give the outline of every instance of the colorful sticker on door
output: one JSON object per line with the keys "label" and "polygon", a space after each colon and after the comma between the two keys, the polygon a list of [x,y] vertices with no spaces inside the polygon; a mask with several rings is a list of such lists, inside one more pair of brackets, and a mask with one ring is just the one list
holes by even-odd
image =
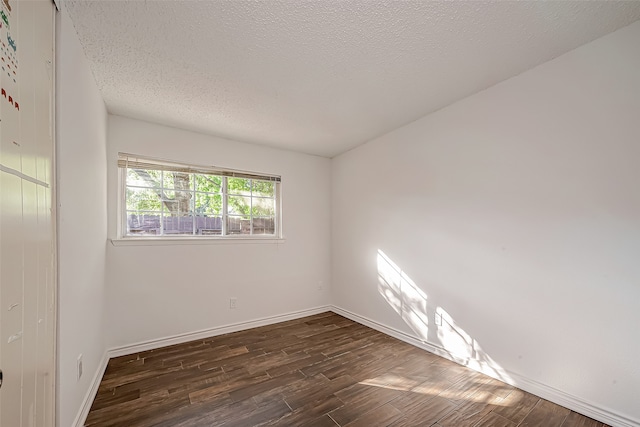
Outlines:
{"label": "colorful sticker on door", "polygon": [[11,7],[8,0],[3,0],[2,5],[2,10],[0,10],[0,65],[3,75],[6,75],[13,83],[17,83],[18,74],[17,43],[14,37],[12,36],[10,23],[11,19]]}
{"label": "colorful sticker on door", "polygon": [[20,109],[19,103],[18,103],[17,99],[12,96],[10,92],[6,92],[8,91],[3,87],[2,87],[0,92],[0,96],[5,100],[10,103],[13,107],[19,111]]}

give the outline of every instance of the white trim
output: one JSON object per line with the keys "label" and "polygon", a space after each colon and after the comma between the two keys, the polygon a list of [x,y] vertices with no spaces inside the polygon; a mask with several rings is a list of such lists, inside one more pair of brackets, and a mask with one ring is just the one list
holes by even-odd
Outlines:
{"label": "white trim", "polygon": [[96,396],[103,376],[108,364],[109,358],[107,352],[105,352],[92,379],[90,386],[86,394],[79,411],[72,425],[74,427],[82,427],[84,426],[91,407]]}
{"label": "white trim", "polygon": [[286,239],[282,238],[266,237],[262,238],[253,236],[251,237],[225,237],[221,238],[193,237],[158,237],[140,238],[136,237],[128,238],[109,239],[113,246],[159,246],[182,245],[204,245],[227,244],[275,244],[277,245],[285,243]]}
{"label": "white trim", "polygon": [[457,363],[452,357],[450,353],[446,351],[442,347],[435,345],[399,330],[380,323],[337,306],[333,305],[332,308],[333,312],[356,322],[364,325],[417,347],[423,349]]}
{"label": "white trim", "polygon": [[180,334],[113,348],[107,351],[109,358],[117,357],[140,352],[201,339],[209,338],[215,336],[244,330],[273,324],[296,319],[321,313],[331,311],[331,306],[327,305],[310,309],[256,319],[187,333]]}
{"label": "white trim", "polygon": [[513,380],[514,386],[579,413],[611,426],[618,427],[640,427],[640,420],[631,418],[576,396],[567,393],[542,383],[535,381],[513,372],[507,371]]}
{"label": "white trim", "polygon": [[[545,384],[535,381],[513,372],[506,370],[504,371],[511,379],[507,381],[501,378],[496,378],[502,381],[542,398],[609,425],[616,427],[640,427],[640,421],[618,413],[581,398],[569,394]],[[412,345],[430,352],[459,364],[452,355],[442,347],[420,339],[410,334],[388,326],[340,307],[332,305],[330,311]]]}

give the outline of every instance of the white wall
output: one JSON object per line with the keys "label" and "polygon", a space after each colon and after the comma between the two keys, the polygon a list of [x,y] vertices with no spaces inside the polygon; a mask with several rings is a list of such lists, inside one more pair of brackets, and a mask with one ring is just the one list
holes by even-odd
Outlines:
{"label": "white wall", "polygon": [[[235,243],[133,246],[108,246],[108,303],[107,340],[111,348],[272,316],[323,306],[329,304],[330,258],[330,159],[251,145],[121,117],[109,115],[108,129],[109,237],[116,238],[118,185],[117,152],[123,152],[196,164],[202,164],[281,175],[284,242],[279,244],[251,243]],[[238,298],[238,309],[229,310],[229,297]],[[319,280],[324,283],[324,291],[317,290]]]}
{"label": "white wall", "polygon": [[[640,21],[379,138],[332,160],[332,301],[344,309],[441,346],[466,361],[530,388],[550,386],[576,403],[585,402],[618,414],[617,423],[640,423],[640,376],[638,328],[640,317],[640,99]],[[426,296],[421,296],[406,279],[399,290],[380,283],[378,271],[389,280],[391,266],[377,251],[382,250]],[[434,326],[435,310],[447,312],[456,328]],[[462,339],[481,349],[475,352]],[[403,318],[393,309],[397,304]]]}
{"label": "white wall", "polygon": [[[58,354],[58,421],[60,426],[71,426],[82,405],[105,352],[103,329],[104,293],[107,226],[106,191],[106,134],[107,112],[72,24],[65,10],[57,13],[56,32],[56,110],[56,140],[57,170],[59,299]],[[83,353],[84,373],[80,381],[76,381],[76,358]]]}

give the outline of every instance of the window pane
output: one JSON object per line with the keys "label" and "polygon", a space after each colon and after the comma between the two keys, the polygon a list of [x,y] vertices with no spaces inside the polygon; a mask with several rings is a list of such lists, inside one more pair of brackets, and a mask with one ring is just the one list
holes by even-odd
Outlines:
{"label": "window pane", "polygon": [[163,199],[164,211],[174,216],[180,216],[189,215],[193,212],[191,208],[192,204],[193,193],[182,191],[164,191],[165,198]]}
{"label": "window pane", "polygon": [[243,178],[228,178],[228,190],[227,190],[229,194],[250,195],[251,193],[251,180]]}
{"label": "window pane", "polygon": [[177,172],[168,172],[164,171],[164,187],[167,188],[179,190],[192,190],[192,186],[191,179],[192,174]]}
{"label": "window pane", "polygon": [[153,235],[160,234],[160,213],[149,213],[127,212],[127,234],[134,235]]}
{"label": "window pane", "polygon": [[222,203],[223,199],[221,194],[195,193],[195,214],[201,216],[218,216],[222,214]]}
{"label": "window pane", "polygon": [[275,234],[275,217],[269,217],[267,218],[253,218],[253,234]]}
{"label": "window pane", "polygon": [[232,214],[250,215],[251,198],[242,196],[228,196],[228,213]]}
{"label": "window pane", "polygon": [[229,215],[227,219],[227,226],[228,234],[233,235],[246,234],[250,234],[251,221],[248,217],[238,216]]}
{"label": "window pane", "polygon": [[151,189],[128,187],[126,190],[126,210],[133,210],[156,211],[161,211],[161,201],[156,191]]}
{"label": "window pane", "polygon": [[210,175],[204,175],[196,174],[198,175],[193,175],[195,183],[195,187],[196,191],[215,193],[220,193],[222,190],[222,177],[218,176]]}
{"label": "window pane", "polygon": [[160,187],[161,182],[161,172],[157,170],[131,169],[127,169],[127,185],[139,186],[144,187]]}
{"label": "window pane", "polygon": [[193,234],[193,217],[189,216],[174,215],[164,216],[163,222],[164,228],[164,234],[170,234],[189,235]]}
{"label": "window pane", "polygon": [[253,186],[252,190],[254,196],[273,197],[274,195],[274,183],[270,181],[253,180]]}
{"label": "window pane", "polygon": [[174,188],[174,183],[173,174],[170,172],[167,171],[163,172],[163,183],[162,181],[163,188],[172,189]]}
{"label": "window pane", "polygon": [[251,211],[253,216],[275,216],[275,206],[274,199],[267,198],[253,197],[253,205]]}
{"label": "window pane", "polygon": [[195,218],[196,222],[196,234],[201,235],[222,235],[222,217],[218,216],[214,217],[208,217],[198,216]]}

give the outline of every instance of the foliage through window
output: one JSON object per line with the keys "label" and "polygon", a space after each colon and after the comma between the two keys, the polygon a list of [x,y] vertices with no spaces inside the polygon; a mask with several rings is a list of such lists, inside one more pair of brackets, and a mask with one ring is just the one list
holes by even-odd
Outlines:
{"label": "foliage through window", "polygon": [[122,235],[126,237],[147,236],[279,236],[279,211],[280,177],[208,167],[187,165],[155,160],[120,154],[118,163],[122,176]]}

